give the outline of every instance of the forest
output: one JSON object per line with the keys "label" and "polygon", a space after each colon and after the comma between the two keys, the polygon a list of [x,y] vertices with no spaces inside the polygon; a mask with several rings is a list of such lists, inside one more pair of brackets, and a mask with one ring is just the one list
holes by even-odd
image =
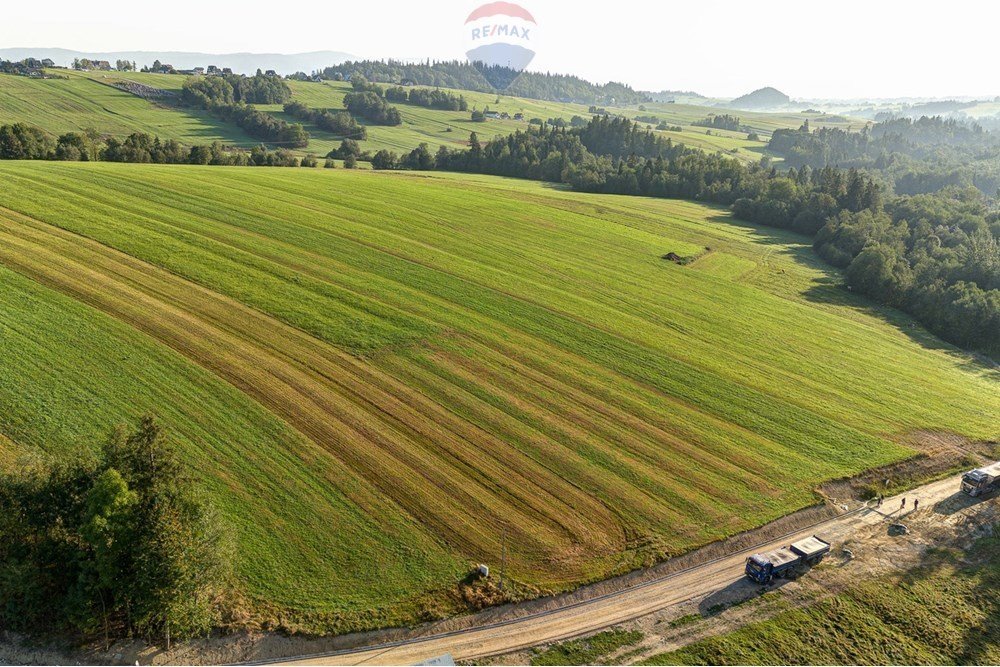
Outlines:
{"label": "forest", "polygon": [[[324,69],[321,75],[326,79],[341,80],[351,79],[358,74],[369,80],[390,84],[407,84],[443,88],[450,88],[492,93],[497,91],[478,68],[464,61],[409,63],[393,60],[368,60],[364,61],[350,61]],[[512,70],[504,76],[491,73],[490,78],[502,78],[512,81],[504,94],[535,99],[554,101],[570,101],[586,104],[635,104],[649,101],[648,96],[620,83],[612,82],[602,85],[593,84],[575,76],[532,72],[518,72]]]}
{"label": "forest", "polygon": [[927,116],[915,120],[908,118],[891,118],[867,126],[859,132],[836,128],[822,128],[812,131],[807,122],[798,129],[777,129],[772,135],[768,149],[782,157],[789,166],[819,168],[826,166],[857,167],[879,174],[884,186],[898,194],[918,194],[937,191],[949,187],[975,187],[989,196],[995,196],[1000,188],[1000,139],[977,123]]}

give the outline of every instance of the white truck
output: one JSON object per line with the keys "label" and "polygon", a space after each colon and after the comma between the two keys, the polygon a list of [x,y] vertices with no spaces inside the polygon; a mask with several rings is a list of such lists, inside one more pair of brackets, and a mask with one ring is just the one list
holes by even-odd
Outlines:
{"label": "white truck", "polygon": [[962,492],[974,497],[983,495],[997,488],[1000,484],[1000,461],[985,467],[970,471],[964,474],[962,478],[961,488]]}

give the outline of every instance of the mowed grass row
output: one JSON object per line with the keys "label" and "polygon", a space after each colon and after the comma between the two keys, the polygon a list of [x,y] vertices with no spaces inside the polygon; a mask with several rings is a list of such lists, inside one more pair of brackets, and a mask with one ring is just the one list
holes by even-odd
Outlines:
{"label": "mowed grass row", "polygon": [[[350,479],[331,482],[363,516],[392,514],[416,536],[402,536],[394,553],[409,552],[428,534],[437,546],[416,572],[387,570],[386,585],[415,597],[455,582],[456,562],[495,561],[504,524],[510,526],[514,576],[536,585],[558,588],[602,576],[750,527],[812,502],[816,483],[909,455],[891,439],[916,428],[946,429],[976,437],[996,437],[1000,407],[995,376],[950,348],[928,349],[853,303],[824,300],[832,274],[807,259],[804,238],[733,224],[723,212],[690,203],[572,194],[537,184],[482,177],[289,170],[21,163],[0,165],[0,262],[123,322],[235,387],[308,440],[323,463],[345,469]],[[290,600],[264,581],[275,564],[249,561],[248,588],[260,599]],[[373,546],[340,574],[363,588],[382,551]],[[313,610],[337,609],[344,589],[318,583],[304,598]],[[669,251],[703,258],[686,268],[659,259]],[[262,492],[247,498],[243,512],[275,504]],[[257,441],[239,446],[285,449],[286,443]],[[207,476],[225,475],[218,463],[204,467]],[[304,536],[282,535],[294,550]],[[296,592],[313,585],[300,578]]]}

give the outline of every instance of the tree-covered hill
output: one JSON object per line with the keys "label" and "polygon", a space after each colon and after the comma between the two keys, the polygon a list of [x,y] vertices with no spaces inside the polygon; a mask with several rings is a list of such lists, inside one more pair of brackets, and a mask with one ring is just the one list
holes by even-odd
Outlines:
{"label": "tree-covered hill", "polygon": [[[412,84],[484,92],[497,92],[478,69],[468,62],[456,61],[413,63],[392,60],[380,61],[348,61],[338,65],[325,68],[322,73],[327,78],[347,78],[359,74],[372,81],[396,84]],[[650,100],[647,95],[636,91],[624,84],[612,82],[602,85],[593,84],[575,76],[525,71],[520,73],[512,72],[507,78],[514,80],[509,88],[501,92],[505,94],[534,99],[592,104],[634,104]]]}

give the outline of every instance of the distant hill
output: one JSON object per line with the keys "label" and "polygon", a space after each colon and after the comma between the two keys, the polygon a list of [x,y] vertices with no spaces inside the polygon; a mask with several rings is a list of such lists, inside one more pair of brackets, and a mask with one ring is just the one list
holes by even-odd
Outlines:
{"label": "distant hill", "polygon": [[737,98],[722,106],[740,109],[745,109],[749,110],[781,107],[789,104],[791,100],[789,96],[772,87],[765,87],[752,92]]}
{"label": "distant hill", "polygon": [[156,60],[170,64],[179,69],[191,69],[198,66],[216,65],[221,68],[228,67],[239,73],[252,74],[259,68],[265,70],[272,69],[281,74],[292,74],[299,71],[308,73],[341,63],[352,58],[350,54],[333,51],[319,51],[299,54],[247,53],[212,54],[193,52],[167,51],[137,51],[87,52],[56,48],[0,48],[0,60],[19,60],[29,57],[41,59],[49,58],[58,65],[69,66],[75,58],[88,58],[92,60],[107,60],[113,64],[117,59],[135,61],[139,67],[150,65]]}
{"label": "distant hill", "polygon": [[[489,93],[496,93],[497,89],[479,69],[468,62],[456,60],[430,63],[409,62],[400,60],[367,60],[354,62],[349,61],[323,70],[324,76],[333,79],[346,79],[359,74],[371,81],[393,84],[409,83],[418,85],[450,88]],[[509,81],[502,94],[533,99],[594,105],[625,105],[651,101],[646,94],[636,91],[627,85],[615,82],[595,84],[575,76],[527,71],[519,73],[508,68],[496,67],[490,73],[489,79]]]}

